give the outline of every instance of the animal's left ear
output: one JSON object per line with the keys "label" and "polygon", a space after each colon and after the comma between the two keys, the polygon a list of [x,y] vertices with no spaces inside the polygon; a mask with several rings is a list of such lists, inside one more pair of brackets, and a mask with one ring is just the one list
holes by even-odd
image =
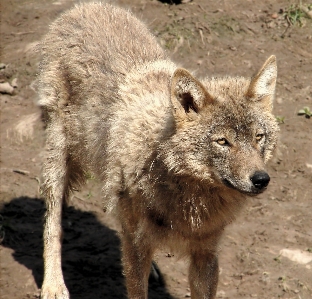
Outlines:
{"label": "animal's left ear", "polygon": [[273,102],[276,84],[277,72],[276,57],[273,55],[269,57],[260,70],[252,79],[250,85],[246,94],[246,97],[253,101],[261,103],[267,111],[271,111],[273,107]]}

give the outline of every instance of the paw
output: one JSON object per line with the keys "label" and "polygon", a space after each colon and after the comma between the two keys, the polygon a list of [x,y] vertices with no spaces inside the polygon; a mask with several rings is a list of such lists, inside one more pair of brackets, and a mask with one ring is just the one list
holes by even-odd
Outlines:
{"label": "paw", "polygon": [[41,299],[70,299],[69,293],[64,283],[60,284],[53,284],[49,283],[51,284],[43,284],[41,291]]}

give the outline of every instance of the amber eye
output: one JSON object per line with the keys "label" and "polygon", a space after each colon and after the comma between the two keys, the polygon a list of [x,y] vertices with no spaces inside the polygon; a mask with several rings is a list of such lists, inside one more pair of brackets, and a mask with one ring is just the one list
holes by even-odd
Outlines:
{"label": "amber eye", "polygon": [[224,138],[220,138],[222,139],[218,139],[217,142],[219,145],[223,145],[224,146],[229,145],[229,142]]}
{"label": "amber eye", "polygon": [[256,136],[256,140],[259,142],[260,141],[264,138],[264,134],[257,134]]}

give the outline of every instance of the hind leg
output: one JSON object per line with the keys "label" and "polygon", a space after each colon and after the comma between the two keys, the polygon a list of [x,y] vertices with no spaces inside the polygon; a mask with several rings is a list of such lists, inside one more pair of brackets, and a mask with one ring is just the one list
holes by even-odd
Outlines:
{"label": "hind leg", "polygon": [[69,299],[69,293],[65,285],[61,265],[62,227],[61,229],[62,207],[63,203],[67,196],[69,191],[68,166],[68,159],[66,147],[66,139],[61,118],[51,112],[48,126],[46,130],[47,137],[46,142],[46,155],[43,170],[43,184],[42,188],[46,203],[46,209],[44,232],[43,238],[44,242],[44,279],[41,292],[41,299]]}

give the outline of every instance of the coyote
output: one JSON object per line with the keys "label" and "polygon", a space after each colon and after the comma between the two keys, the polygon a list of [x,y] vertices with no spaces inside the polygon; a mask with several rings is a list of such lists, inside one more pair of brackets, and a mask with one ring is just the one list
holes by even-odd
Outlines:
{"label": "coyote", "polygon": [[41,44],[42,58],[39,81],[40,106],[46,119],[46,144],[42,190],[46,200],[46,209],[44,236],[44,280],[41,295],[43,299],[69,299],[69,293],[65,285],[61,268],[61,225],[62,205],[68,198],[71,190],[85,181],[86,173],[93,172],[103,184],[103,201],[105,211],[114,211],[121,223],[122,260],[129,299],[147,298],[148,280],[153,254],[157,248],[166,246],[176,254],[189,259],[189,281],[192,299],[215,298],[218,279],[218,267],[217,246],[225,226],[233,220],[248,196],[259,194],[265,190],[271,178],[264,169],[276,146],[278,126],[271,112],[275,89],[277,72],[275,56],[270,56],[253,78],[233,77],[196,79],[191,73],[172,62],[153,36],[143,24],[129,12],[109,4],[97,3],[79,4],[59,17],[51,26]]}

